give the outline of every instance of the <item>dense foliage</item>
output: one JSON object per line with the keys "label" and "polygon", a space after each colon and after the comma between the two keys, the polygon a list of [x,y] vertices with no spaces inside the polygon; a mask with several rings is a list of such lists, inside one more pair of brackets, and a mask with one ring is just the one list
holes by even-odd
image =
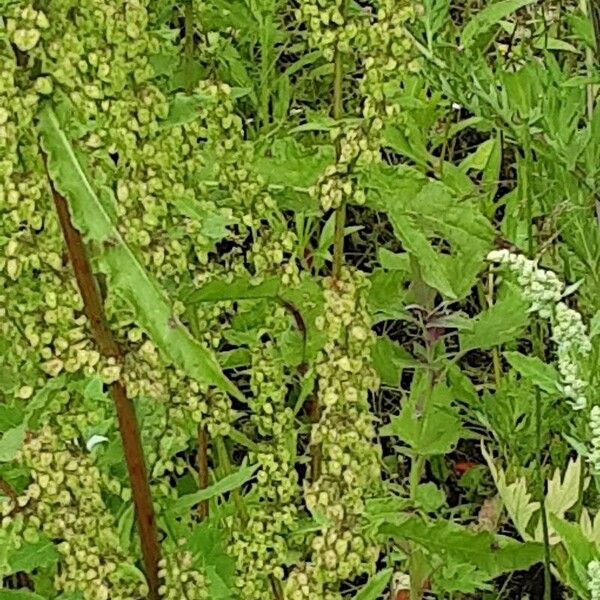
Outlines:
{"label": "dense foliage", "polygon": [[243,600],[418,600],[422,598],[600,598],[600,196],[596,190],[600,157],[600,109],[597,104],[600,19],[595,3],[561,1],[337,0],[0,0],[0,600],[238,599]]}

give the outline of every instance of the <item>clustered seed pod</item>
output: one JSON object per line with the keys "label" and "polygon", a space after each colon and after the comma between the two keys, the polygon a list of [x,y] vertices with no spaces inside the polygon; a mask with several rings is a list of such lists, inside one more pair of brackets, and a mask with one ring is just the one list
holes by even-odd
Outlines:
{"label": "clustered seed pod", "polygon": [[[376,162],[378,158],[379,145],[371,143],[371,137],[364,132],[362,128],[349,128],[345,130],[335,129],[331,132],[332,140],[339,144],[340,152],[336,163],[327,167],[314,186],[310,188],[309,193],[315,198],[319,199],[323,210],[335,209],[351,199],[353,203],[362,204],[365,200],[365,194],[359,187],[353,172],[354,168],[357,164],[366,164]],[[371,131],[381,127],[381,120],[371,124]]]}
{"label": "clustered seed pod", "polygon": [[180,540],[179,544],[162,544],[162,558],[159,564],[159,576],[162,582],[159,593],[164,600],[208,600],[210,596],[205,575],[203,569],[194,564],[193,555],[184,548],[186,540]]}
{"label": "clustered seed pod", "polygon": [[[25,443],[19,455],[19,462],[30,469],[32,481],[16,502],[27,517],[19,527],[23,527],[24,538],[37,528],[51,539],[61,540],[56,547],[62,558],[55,580],[56,588],[67,593],[80,593],[85,600],[140,600],[148,594],[147,586],[135,572],[133,561],[121,548],[116,526],[105,505],[102,495],[106,488],[106,479],[84,454],[58,442],[62,438],[48,426],[44,426],[37,435]],[[11,502],[2,505],[3,516],[2,529],[20,521],[21,515],[13,516]],[[115,481],[117,491],[121,487]]]}
{"label": "clustered seed pod", "polygon": [[373,571],[380,550],[364,533],[362,529],[366,498],[375,493],[381,484],[380,461],[380,450],[374,442],[375,431],[368,401],[369,392],[378,388],[378,379],[371,365],[371,348],[375,338],[370,326],[365,293],[369,282],[359,273],[345,268],[340,279],[328,278],[324,281],[325,310],[317,325],[326,336],[327,342],[317,358],[316,372],[318,379],[317,401],[321,409],[321,418],[311,431],[311,446],[319,446],[321,455],[321,472],[318,478],[305,486],[305,503],[312,514],[320,514],[326,517],[328,525],[312,538],[310,560],[288,579],[286,589],[292,599],[323,597],[328,593],[337,598],[340,582]]}
{"label": "clustered seed pod", "polygon": [[301,0],[295,11],[295,16],[298,21],[306,23],[308,32],[307,41],[309,47],[320,51],[326,60],[333,60],[336,48],[347,52],[350,47],[350,41],[360,32],[355,22],[347,19],[344,13],[344,6],[347,0]]}
{"label": "clustered seed pod", "polygon": [[362,65],[364,74],[360,86],[360,91],[363,98],[362,114],[365,119],[399,116],[400,112],[399,106],[394,102],[393,96],[404,73],[418,71],[419,67],[418,62],[412,58],[413,43],[407,33],[407,25],[413,20],[421,7],[405,0],[382,0],[364,25],[365,38],[364,47],[361,51],[363,58]]}
{"label": "clustered seed pod", "polygon": [[[261,220],[246,216],[250,209],[248,198],[259,197],[251,206],[259,211],[274,204],[243,167],[244,156],[235,146],[241,138],[223,133],[242,124],[234,113],[227,86],[201,81],[192,93],[205,99],[187,122],[169,121],[170,103],[148,57],[173,50],[171,41],[162,38],[149,2],[107,0],[74,6],[59,0],[38,11],[33,2],[11,3],[4,12],[7,38],[0,41],[0,317],[0,337],[14,342],[2,352],[11,373],[3,389],[21,403],[29,400],[52,379],[66,373],[70,385],[92,376],[108,384],[123,376],[131,396],[152,409],[144,414],[142,435],[152,473],[161,480],[152,489],[158,499],[176,494],[164,473],[182,474],[186,465],[175,453],[190,446],[201,420],[211,435],[226,435],[234,416],[228,398],[198,385],[167,364],[154,345],[135,324],[130,309],[108,290],[105,305],[110,325],[128,348],[124,364],[100,357],[92,340],[67,259],[33,125],[40,103],[53,92],[59,116],[68,113],[65,125],[100,193],[113,211],[119,231],[152,275],[170,289],[184,281],[201,279],[215,242],[228,235],[227,226],[245,228]],[[131,493],[97,471],[88,457],[78,458],[82,478],[92,487],[67,490],[72,498],[59,512],[39,503],[50,538],[63,539],[57,586],[66,591],[81,590],[86,598],[137,598],[145,595],[114,563],[128,567],[131,558],[118,554],[118,541],[97,536],[96,525],[112,537],[111,511],[98,500],[92,479],[125,498]],[[115,418],[112,411],[96,410],[59,388],[58,384],[44,410],[52,425],[51,433],[43,432],[44,445],[53,442],[58,458],[65,452],[63,440],[86,438],[87,432]],[[205,168],[206,144],[236,159],[226,164],[237,210],[207,199],[207,189],[197,174]],[[216,306],[205,322],[208,326],[202,340],[216,349],[224,333],[220,319],[229,318],[232,303]],[[219,262],[230,272],[243,266],[243,255],[238,248]],[[291,241],[280,236],[267,262],[272,267],[277,261],[281,246],[289,253]],[[83,558],[101,552],[107,557],[98,569],[80,564]],[[38,513],[26,514],[25,527],[39,527]],[[70,523],[81,507],[81,530]],[[29,492],[39,495],[35,477]],[[67,495],[59,490],[61,501],[67,503]],[[52,464],[57,474],[63,464]]]}
{"label": "clustered seed pod", "polygon": [[255,437],[258,448],[250,453],[250,458],[259,465],[254,493],[258,502],[247,507],[248,514],[242,517],[234,530],[232,550],[237,559],[236,587],[241,600],[267,600],[273,597],[272,583],[268,578],[280,581],[284,578],[283,567],[290,549],[288,541],[298,516],[300,492],[295,464],[295,454],[289,446],[290,433],[294,430],[294,415],[292,409],[286,405],[288,377],[277,341],[289,326],[290,318],[284,307],[278,306],[268,318],[265,324],[265,334],[270,338],[253,351],[250,386],[253,394],[250,401],[251,415],[250,419],[255,431]]}

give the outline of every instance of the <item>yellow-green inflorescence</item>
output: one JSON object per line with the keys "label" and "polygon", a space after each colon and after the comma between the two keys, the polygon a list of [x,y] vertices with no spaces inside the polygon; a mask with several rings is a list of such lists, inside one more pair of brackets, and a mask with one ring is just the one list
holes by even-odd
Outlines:
{"label": "yellow-green inflorescence", "polygon": [[317,400],[321,410],[320,420],[312,429],[310,446],[319,447],[321,467],[319,477],[305,486],[304,495],[307,507],[314,516],[323,518],[327,524],[310,540],[311,551],[305,563],[293,571],[286,584],[289,600],[316,598],[339,598],[339,583],[373,571],[380,549],[363,532],[366,497],[376,493],[381,484],[380,449],[374,442],[375,430],[369,407],[369,393],[377,389],[378,379],[371,365],[371,348],[374,340],[366,305],[367,279],[358,272],[346,268],[340,279],[328,278],[324,281],[325,312],[316,325],[325,333],[327,341],[317,360]]}
{"label": "yellow-green inflorescence", "polygon": [[46,425],[22,447],[18,461],[30,470],[32,481],[16,501],[16,506],[9,502],[3,504],[3,529],[17,519],[21,519],[20,511],[26,516],[25,528],[43,532],[49,539],[60,540],[56,547],[62,558],[55,577],[56,588],[67,593],[80,592],[85,600],[142,599],[149,593],[141,573],[135,569],[133,561],[122,548],[116,526],[105,505],[103,495],[108,492],[126,494],[117,482],[104,476],[83,451],[67,442],[60,442],[60,433]]}
{"label": "yellow-green inflorescence", "polygon": [[159,592],[164,600],[209,600],[210,596],[208,590],[206,577],[202,569],[197,567],[194,563],[193,554],[184,548],[186,540],[181,540],[176,544],[162,544],[163,557],[159,564],[159,576],[162,582]]}
{"label": "yellow-green inflorescence", "polygon": [[[96,377],[108,384],[123,376],[131,398],[159,403],[144,420],[144,438],[151,474],[157,479],[154,494],[173,495],[165,474],[182,471],[174,453],[189,446],[201,421],[212,435],[226,435],[234,417],[229,399],[192,381],[164,362],[157,348],[135,324],[127,306],[108,291],[106,307],[110,324],[128,351],[123,365],[101,357],[91,337],[58,225],[34,126],[36,114],[43,102],[53,97],[60,115],[68,114],[65,125],[101,195],[114,199],[114,219],[128,244],[155,278],[170,290],[184,283],[201,281],[214,243],[229,234],[228,226],[253,222],[243,217],[248,206],[242,203],[235,218],[230,206],[216,206],[198,173],[203,169],[214,172],[206,157],[210,139],[235,124],[228,86],[201,81],[192,92],[205,101],[186,122],[168,122],[170,100],[162,91],[149,57],[174,48],[160,33],[147,0],[83,3],[55,0],[38,9],[39,3],[10,3],[0,20],[0,195],[0,334],[3,357],[3,391],[9,401],[28,402],[47,382],[62,375]],[[55,418],[55,426],[36,431],[22,450],[21,462],[31,469],[32,482],[18,501],[28,504],[22,514],[29,527],[41,527],[51,538],[62,539],[56,586],[66,592],[81,591],[85,598],[142,598],[146,586],[119,565],[134,564],[137,559],[120,552],[111,513],[102,501],[102,478],[91,457],[72,448],[67,441],[74,438],[84,445],[81,428]],[[222,336],[220,318],[231,311],[230,302],[213,309],[202,341],[216,348]],[[242,170],[230,165],[228,179],[231,188],[244,180]],[[218,156],[234,147],[233,139],[217,142],[214,152]],[[169,589],[172,570],[167,556],[165,570],[167,594],[176,593]],[[74,403],[66,409],[72,418],[81,414]],[[235,202],[247,197],[243,184]]]}

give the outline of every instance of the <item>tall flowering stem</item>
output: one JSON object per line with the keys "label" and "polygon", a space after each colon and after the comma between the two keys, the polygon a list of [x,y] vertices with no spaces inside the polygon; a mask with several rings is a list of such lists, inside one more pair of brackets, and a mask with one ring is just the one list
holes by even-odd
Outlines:
{"label": "tall flowering stem", "polygon": [[[143,454],[143,450],[135,411],[132,401],[128,398],[123,380],[118,379],[109,385],[116,412],[132,491],[138,530],[148,584],[150,600],[159,599],[159,581],[158,572],[159,552],[154,513]],[[82,238],[71,222],[66,201],[57,191],[49,178],[55,207],[66,244],[69,257],[84,305],[84,310],[94,338],[101,354],[109,360],[120,361],[122,357],[122,352],[106,322],[101,295],[92,271]]]}

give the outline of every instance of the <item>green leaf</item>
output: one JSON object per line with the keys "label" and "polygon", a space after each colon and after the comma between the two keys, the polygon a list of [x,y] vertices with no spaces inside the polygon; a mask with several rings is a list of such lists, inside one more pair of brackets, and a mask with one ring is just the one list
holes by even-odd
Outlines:
{"label": "green leaf", "polygon": [[42,137],[44,149],[48,157],[48,169],[57,189],[67,200],[75,227],[79,229],[86,240],[102,248],[98,256],[101,269],[106,275],[113,290],[129,304],[140,327],[146,331],[154,342],[169,359],[191,377],[202,383],[213,385],[243,401],[243,395],[223,373],[213,353],[198,342],[175,316],[172,305],[153,277],[146,271],[121,236],[95,191],[91,179],[84,170],[51,107],[47,106],[39,114],[39,127]]}
{"label": "green leaf", "polygon": [[492,306],[478,315],[472,322],[473,327],[469,330],[460,333],[460,346],[462,351],[468,351],[476,348],[487,349],[517,339],[529,322],[528,307],[521,294],[512,291],[500,299]]}
{"label": "green leaf", "polygon": [[376,269],[369,277],[371,285],[368,296],[368,303],[369,311],[373,318],[374,323],[384,320],[393,319],[405,319],[407,316],[406,305],[405,299],[407,294],[406,288],[407,278],[407,274],[400,271],[386,271],[382,269]]}
{"label": "green leaf", "polygon": [[405,272],[410,273],[410,257],[408,253],[394,253],[383,247],[378,249],[377,257],[382,268],[388,270],[399,270]]}
{"label": "green leaf", "polygon": [[25,433],[26,429],[25,424],[21,424],[6,431],[0,439],[0,462],[8,462],[13,460],[19,451],[25,438]]}
{"label": "green leaf", "polygon": [[406,215],[392,215],[391,220],[395,231],[407,251],[418,259],[422,277],[427,284],[436,289],[450,299],[455,299],[456,295],[451,282],[450,277],[435,251],[429,243],[426,236],[420,230],[415,219]]}
{"label": "green leaf", "polygon": [[401,374],[403,369],[409,367],[415,367],[418,363],[408,352],[398,344],[389,339],[387,336],[377,338],[372,350],[372,357],[373,365],[383,384],[395,387],[399,386]]}
{"label": "green leaf", "polygon": [[540,359],[536,357],[530,357],[515,351],[511,351],[502,353],[509,363],[523,378],[527,379],[542,390],[550,394],[556,394],[559,390],[559,377],[557,371],[552,365],[545,363]]}
{"label": "green leaf", "polygon": [[593,560],[598,559],[598,547],[586,537],[580,525],[567,522],[553,514],[548,514],[549,523],[560,537],[562,546],[566,552],[559,552],[557,545],[553,549],[554,560],[558,565],[562,579],[583,598],[587,598],[589,593],[587,577],[587,565]]}
{"label": "green leaf", "polygon": [[46,600],[45,598],[35,593],[29,591],[19,590],[0,590],[0,600]]}
{"label": "green leaf", "polygon": [[195,120],[199,118],[199,109],[212,100],[211,96],[194,95],[182,94],[176,94],[170,106],[168,116],[161,122],[165,126],[173,126],[185,124]]}
{"label": "green leaf", "polygon": [[189,538],[187,546],[194,557],[194,562],[203,566],[206,570],[210,588],[210,598],[230,598],[229,590],[234,587],[235,561],[226,551],[228,540],[226,532],[216,526],[214,520],[208,520],[195,527]]}
{"label": "green leaf", "polygon": [[461,161],[459,167],[465,174],[470,170],[483,171],[487,165],[492,155],[496,148],[497,140],[494,138],[487,140],[478,146],[476,150]]}
{"label": "green leaf", "polygon": [[382,202],[396,234],[405,249],[418,264],[421,278],[424,282],[450,299],[460,299],[467,295],[476,281],[487,253],[491,249],[494,232],[489,222],[470,201],[457,198],[450,189],[439,183],[428,183],[415,195],[398,193],[395,187],[389,187]]}
{"label": "green leaf", "polygon": [[37,542],[29,543],[25,543],[18,549],[10,553],[9,558],[9,563],[13,573],[22,571],[27,573],[41,567],[47,567],[53,564],[59,559],[59,555],[53,543],[46,536],[41,535]]}
{"label": "green leaf", "polygon": [[591,339],[599,335],[600,335],[600,310],[595,313],[590,322],[589,333]]}
{"label": "green leaf", "polygon": [[452,450],[458,441],[465,433],[456,409],[451,403],[452,398],[449,389],[441,383],[435,386],[433,390],[429,393],[426,378],[421,377],[412,386],[410,397],[402,403],[402,407],[400,415],[392,417],[390,424],[381,428],[380,436],[397,436],[417,454],[424,456],[444,454]]}
{"label": "green leaf", "polygon": [[361,590],[359,590],[353,600],[377,600],[387,587],[393,573],[393,569],[388,568],[369,578],[369,580]]}
{"label": "green leaf", "polygon": [[253,282],[250,276],[239,276],[229,281],[226,279],[213,279],[200,288],[193,291],[185,298],[186,303],[191,304],[201,302],[216,302],[226,300],[234,300],[264,298],[272,298],[277,296],[280,286],[280,278],[276,277],[270,277],[260,281]]}
{"label": "green leaf", "polygon": [[393,523],[388,522],[381,525],[380,532],[402,540],[410,540],[423,547],[429,553],[437,554],[449,562],[460,562],[473,565],[483,572],[488,580],[510,571],[527,569],[543,559],[543,545],[531,542],[521,543],[507,537],[484,532],[476,533],[451,521],[436,520],[430,521],[416,517],[402,517]]}
{"label": "green leaf", "polygon": [[251,466],[241,467],[233,473],[224,477],[216,483],[194,493],[183,496],[174,503],[173,508],[173,512],[180,512],[195,506],[201,502],[236,489],[251,479],[259,465],[253,465]]}
{"label": "green leaf", "polygon": [[[327,166],[335,160],[335,151],[332,145],[304,146],[291,137],[276,138],[273,143],[265,147],[263,153],[256,158],[253,165],[257,173],[263,176],[268,184],[289,187],[307,188],[314,185]],[[305,194],[304,201],[308,200]]]}
{"label": "green leaf", "polygon": [[477,37],[499,23],[504,18],[526,5],[531,4],[536,0],[502,0],[502,1],[491,4],[476,14],[474,18],[469,21],[463,30],[461,38],[461,46],[466,47],[472,44]]}
{"label": "green leaf", "polygon": [[527,529],[532,517],[540,509],[540,503],[531,501],[532,497],[528,490],[527,482],[525,477],[517,478],[512,484],[507,484],[506,474],[503,470],[496,467],[492,457],[482,443],[482,453],[487,463],[499,494],[514,525],[520,536],[525,540],[531,539],[531,535],[528,534]]}

